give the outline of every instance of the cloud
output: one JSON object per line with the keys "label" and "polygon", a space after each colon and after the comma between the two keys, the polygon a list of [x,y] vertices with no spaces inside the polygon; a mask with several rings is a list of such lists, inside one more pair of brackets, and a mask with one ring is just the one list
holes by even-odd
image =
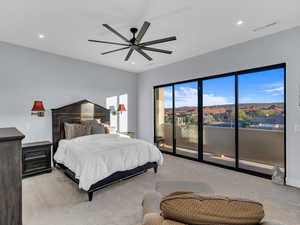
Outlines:
{"label": "cloud", "polygon": [[271,88],[282,87],[282,82],[274,82],[276,83],[266,84],[265,87],[267,88]]}
{"label": "cloud", "polygon": [[275,82],[273,83],[272,83],[264,85],[264,90],[262,91],[266,93],[270,93],[273,95],[271,96],[276,96],[282,94],[284,94],[284,90],[283,83],[281,82]]}
{"label": "cloud", "polygon": [[197,106],[198,100],[197,90],[196,88],[186,87],[180,87],[175,90],[175,107],[192,106]]}
{"label": "cloud", "polygon": [[186,95],[184,96],[188,95],[190,96],[191,95],[197,95],[197,90],[196,88],[184,87],[180,87],[178,92],[178,88],[176,91],[179,96],[182,95]]}
{"label": "cloud", "polygon": [[252,102],[256,100],[256,98],[250,97],[243,97],[239,98],[240,103],[243,103]]}
{"label": "cloud", "polygon": [[203,94],[203,105],[206,106],[220,105],[233,104],[233,102],[231,102],[225,97],[221,96],[217,96],[213,94]]}
{"label": "cloud", "polygon": [[167,97],[172,97],[172,90],[166,89],[164,89],[164,96]]}
{"label": "cloud", "polygon": [[164,94],[164,104],[166,108],[172,108],[172,92],[170,91],[165,91]]}
{"label": "cloud", "polygon": [[[196,107],[198,104],[198,92],[196,88],[186,87],[180,87],[175,89],[175,107],[192,106]],[[227,98],[223,96],[217,96],[213,94],[203,94],[203,105],[206,106],[221,105],[232,104],[234,103]],[[168,90],[164,90],[164,99],[165,107],[170,108],[168,107],[172,107],[172,91]]]}
{"label": "cloud", "polygon": [[284,87],[280,86],[280,87],[273,88],[264,90],[265,93],[272,93],[283,94],[284,92]]}

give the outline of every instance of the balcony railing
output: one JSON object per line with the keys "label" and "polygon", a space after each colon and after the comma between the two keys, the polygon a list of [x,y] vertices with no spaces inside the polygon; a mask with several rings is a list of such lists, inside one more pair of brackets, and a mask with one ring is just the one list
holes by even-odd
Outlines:
{"label": "balcony railing", "polygon": [[[274,166],[284,167],[284,131],[280,130],[267,130],[248,128],[239,128],[239,162],[242,168],[249,169],[253,167],[258,168],[260,173],[261,172],[270,174],[273,167]],[[231,128],[212,126],[204,126],[203,133],[203,145],[204,159],[210,161],[230,166],[234,166],[235,160],[235,129]],[[177,153],[187,155],[193,157],[197,157],[198,152],[198,127],[195,125],[182,125],[180,126],[176,126],[176,141]],[[163,140],[161,143],[161,147],[171,151],[173,139],[172,136],[172,125],[167,123],[161,125],[157,133],[158,136],[162,136]]]}

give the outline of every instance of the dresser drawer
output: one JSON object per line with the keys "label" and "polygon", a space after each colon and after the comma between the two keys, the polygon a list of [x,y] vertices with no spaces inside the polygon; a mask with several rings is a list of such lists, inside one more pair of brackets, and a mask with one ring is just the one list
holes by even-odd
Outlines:
{"label": "dresser drawer", "polygon": [[49,151],[45,150],[38,149],[38,150],[31,151],[25,152],[24,153],[24,159],[25,161],[38,159],[42,159],[46,158],[50,156]]}
{"label": "dresser drawer", "polygon": [[48,169],[50,167],[49,162],[49,161],[46,157],[46,159],[43,160],[43,159],[33,161],[25,162],[25,164],[23,166],[23,172],[25,173],[29,173],[37,171],[42,171],[40,170]]}

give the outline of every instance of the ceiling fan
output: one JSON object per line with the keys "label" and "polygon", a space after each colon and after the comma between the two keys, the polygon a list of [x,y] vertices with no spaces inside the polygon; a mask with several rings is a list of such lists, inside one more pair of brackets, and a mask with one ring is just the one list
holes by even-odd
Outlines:
{"label": "ceiling fan", "polygon": [[110,26],[107,24],[103,24],[104,27],[113,33],[126,42],[127,43],[121,43],[105,41],[91,40],[87,40],[90,42],[94,42],[108,44],[124,46],[124,47],[110,51],[102,53],[102,55],[103,55],[124,50],[129,49],[127,56],[125,57],[125,61],[128,61],[134,51],[136,51],[146,58],[146,59],[150,61],[153,59],[144,51],[150,51],[162,53],[167,54],[172,54],[172,51],[155,48],[149,47],[146,46],[177,40],[175,36],[165,38],[146,42],[141,42],[141,41],[144,36],[150,25],[150,23],[146,21],[145,21],[138,34],[136,38],[136,33],[138,32],[138,28],[131,28],[130,30],[133,35],[133,36],[130,40],[125,37]]}

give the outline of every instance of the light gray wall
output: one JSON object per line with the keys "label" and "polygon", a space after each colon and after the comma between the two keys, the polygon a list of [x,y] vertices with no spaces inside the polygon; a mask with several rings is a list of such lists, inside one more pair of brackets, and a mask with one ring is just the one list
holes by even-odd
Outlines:
{"label": "light gray wall", "polygon": [[140,74],[138,80],[138,137],[153,142],[153,86],[178,81],[220,74],[285,62],[287,63],[287,159],[287,180],[288,184],[300,187],[300,151],[299,147],[300,133],[295,131],[295,124],[300,124],[299,92],[300,74],[300,27],[292,29],[269,36],[233,46],[182,61]]}
{"label": "light gray wall", "polygon": [[[129,131],[136,131],[136,95],[137,75],[130,73],[98,65],[60,56],[22,47],[12,45],[0,42],[0,127],[16,127],[26,135],[25,142],[48,140],[52,140],[51,109],[81,100],[86,99],[101,105],[105,107],[106,101],[106,97],[128,93],[128,127]],[[47,111],[45,117],[40,118],[36,116],[31,116],[31,108],[34,100],[43,100]]]}

